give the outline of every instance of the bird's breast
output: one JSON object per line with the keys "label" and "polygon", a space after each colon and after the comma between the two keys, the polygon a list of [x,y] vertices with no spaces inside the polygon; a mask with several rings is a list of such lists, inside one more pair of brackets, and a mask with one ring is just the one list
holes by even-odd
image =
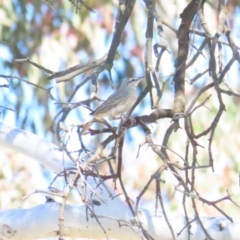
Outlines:
{"label": "bird's breast", "polygon": [[114,118],[118,117],[123,114],[129,111],[137,100],[137,93],[134,91],[128,91],[130,92],[126,92],[120,96],[115,96],[115,98],[112,98],[111,101],[108,99],[98,108],[93,112],[93,114],[96,119],[100,119],[106,117]]}

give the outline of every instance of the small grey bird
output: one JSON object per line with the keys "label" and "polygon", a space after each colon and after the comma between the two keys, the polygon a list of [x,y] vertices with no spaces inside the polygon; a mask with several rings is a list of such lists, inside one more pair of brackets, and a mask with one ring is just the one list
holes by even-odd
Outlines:
{"label": "small grey bird", "polygon": [[105,117],[109,117],[113,119],[122,115],[130,110],[136,101],[138,96],[137,95],[136,89],[139,83],[143,78],[144,77],[141,77],[137,78],[132,78],[126,81],[124,81],[120,88],[106,99],[104,102],[91,113],[89,114],[93,116],[93,119],[87,123],[86,123],[81,132],[81,134],[84,134],[90,127],[93,123],[94,119],[99,120]]}

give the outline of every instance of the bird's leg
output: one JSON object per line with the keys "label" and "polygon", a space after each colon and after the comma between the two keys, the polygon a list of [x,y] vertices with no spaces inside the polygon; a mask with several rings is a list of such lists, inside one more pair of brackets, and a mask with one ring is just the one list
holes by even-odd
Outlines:
{"label": "bird's leg", "polygon": [[128,120],[130,120],[131,124],[130,126],[132,127],[133,126],[136,124],[136,120],[132,117],[130,116],[129,115]]}
{"label": "bird's leg", "polygon": [[123,125],[127,120],[129,120],[131,121],[131,126],[133,126],[136,122],[136,120],[132,117],[127,115],[127,114],[123,114],[119,117],[114,117],[110,118],[113,120],[117,120],[120,119]]}
{"label": "bird's leg", "polygon": [[121,120],[119,126],[118,132],[119,134],[121,128],[123,130],[121,131],[125,131],[128,129],[122,125],[124,124],[124,123],[129,120],[131,122],[131,126],[130,124],[131,128],[136,122],[136,120],[128,115],[126,114],[122,114],[120,118],[121,118]]}
{"label": "bird's leg", "polygon": [[125,123],[128,119],[131,123],[130,127],[131,126],[132,127],[136,122],[136,120],[132,117],[126,114],[123,114],[123,118],[124,122],[122,123]]}

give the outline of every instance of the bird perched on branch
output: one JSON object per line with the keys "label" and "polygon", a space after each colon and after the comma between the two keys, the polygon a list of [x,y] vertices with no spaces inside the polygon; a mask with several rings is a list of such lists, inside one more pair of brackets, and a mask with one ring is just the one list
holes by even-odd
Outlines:
{"label": "bird perched on branch", "polygon": [[106,117],[109,117],[113,119],[122,115],[130,110],[136,101],[137,99],[137,94],[136,89],[139,83],[143,78],[144,77],[141,77],[137,78],[132,78],[126,81],[124,81],[120,88],[106,99],[104,102],[91,113],[89,114],[93,116],[93,119],[87,123],[86,123],[81,132],[81,135],[85,133],[90,127],[93,123],[94,119],[99,120]]}

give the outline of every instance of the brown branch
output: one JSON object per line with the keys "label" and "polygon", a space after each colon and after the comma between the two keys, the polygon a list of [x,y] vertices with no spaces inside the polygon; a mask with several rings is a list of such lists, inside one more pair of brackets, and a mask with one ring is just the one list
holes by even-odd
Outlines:
{"label": "brown branch", "polygon": [[40,89],[44,91],[49,95],[50,99],[56,101],[56,100],[52,94],[51,95],[51,91],[52,87],[47,89],[48,88],[41,87],[40,85],[33,83],[29,81],[16,76],[10,76],[4,75],[0,75],[0,77],[7,78],[12,78],[17,79],[28,84]]}
{"label": "brown branch", "polygon": [[[155,109],[151,114],[147,115],[138,116],[132,119],[134,119],[135,120],[128,119],[122,126],[127,129],[128,129],[141,125],[141,122],[143,122],[147,124],[152,123],[157,123],[157,120],[165,118],[169,118],[172,119],[174,115],[174,113],[172,109]],[[97,130],[89,129],[90,135],[96,135],[102,133],[107,133],[112,132],[111,130],[107,129]]]}
{"label": "brown branch", "polygon": [[47,77],[48,80],[51,80],[55,78],[57,79],[56,81],[57,83],[61,82],[65,82],[76,76],[89,70],[97,67],[101,65],[106,61],[107,57],[106,55],[101,58],[100,59],[91,61],[85,64],[79,64],[72,67],[66,70],[57,72],[58,73],[54,73]]}
{"label": "brown branch", "polygon": [[29,63],[37,68],[42,70],[47,73],[52,74],[54,73],[50,70],[48,69],[47,69],[36,63],[32,61],[28,58],[24,59],[14,59],[15,62],[19,62],[22,63],[26,62]]}
{"label": "brown branch", "polygon": [[205,19],[203,11],[204,7],[204,2],[206,1],[202,1],[201,6],[198,11],[198,15],[200,20],[200,23],[205,33],[208,38],[211,38],[213,34],[211,32],[209,28],[208,24]]}
{"label": "brown branch", "polygon": [[205,74],[210,70],[208,68],[203,71],[199,73],[189,81],[190,83],[191,84],[192,84]]}
{"label": "brown branch", "polygon": [[195,0],[192,0],[187,6],[184,10],[183,12],[180,16],[182,19],[179,29],[178,34],[178,51],[176,60],[175,64],[176,70],[174,77],[174,86],[175,92],[174,105],[174,109],[175,113],[183,113],[185,109],[185,83],[184,78],[185,80],[186,63],[188,55],[189,41],[190,41],[189,34],[191,24],[194,17],[198,10],[199,2]]}
{"label": "brown branch", "polygon": [[109,136],[101,143],[100,144],[95,152],[95,154],[87,160],[87,161],[80,165],[81,169],[84,171],[95,161],[99,159],[101,156],[102,151],[103,151],[108,144],[116,138],[116,134],[115,136],[114,134]]}
{"label": "brown branch", "polygon": [[213,140],[214,134],[219,122],[223,112],[226,109],[221,105],[220,104],[218,112],[213,121],[211,125],[211,131],[210,135],[208,148],[209,156],[210,165],[211,165],[213,171],[214,171],[213,160],[212,152],[211,148]]}
{"label": "brown branch", "polygon": [[153,23],[154,19],[152,14],[150,10],[148,10],[147,27],[145,36],[146,38],[145,58],[145,72],[147,84],[148,92],[149,90],[150,96],[151,107],[153,110],[154,105],[152,91],[152,87],[151,74],[153,70],[152,61],[152,48],[153,30]]}
{"label": "brown branch", "polygon": [[197,48],[197,53],[195,54],[194,55],[190,61],[188,61],[188,63],[186,65],[186,69],[190,67],[197,59],[200,54],[202,54],[202,51],[207,43],[207,39],[206,37],[200,46],[198,50]]}
{"label": "brown branch", "polygon": [[114,57],[116,53],[118,46],[119,46],[122,34],[128,20],[129,19],[136,1],[137,0],[129,0],[127,1],[121,2],[120,0],[119,5],[118,12],[117,14],[115,28],[113,38],[109,50],[106,62],[106,69],[109,70],[112,68],[113,64]]}
{"label": "brown branch", "polygon": [[[143,229],[141,221],[140,222],[139,217],[138,213],[139,213],[138,209],[141,198],[145,193],[148,189],[151,183],[154,179],[158,182],[159,182],[160,177],[163,171],[167,169],[168,165],[164,163],[156,172],[152,175],[140,193],[136,198],[135,211],[135,215],[137,218],[138,222],[137,222],[143,233],[144,235],[144,229]],[[147,239],[153,239],[150,235],[145,233],[145,234],[147,237]],[[164,212],[164,207],[163,210]],[[158,196],[157,194],[156,196]],[[167,220],[167,217],[166,218]]]}
{"label": "brown branch", "polygon": [[125,197],[125,199],[133,216],[135,216],[135,212],[134,211],[128,195],[123,182],[121,173],[122,161],[122,153],[124,141],[124,136],[120,139],[118,149],[118,165],[117,174],[121,187],[122,190]]}
{"label": "brown branch", "polygon": [[[201,201],[205,204],[212,206],[215,208],[226,217],[229,221],[233,223],[233,219],[230,217],[221,209],[215,204],[219,204],[217,203],[227,200],[229,200],[233,202],[230,195],[229,196],[229,192],[228,195],[222,198],[215,201],[210,201],[199,196],[198,197],[199,201]],[[237,206],[239,207],[238,204]]]}
{"label": "brown branch", "polygon": [[[188,233],[188,240],[190,240],[190,234],[191,236],[190,228],[191,230],[190,223],[193,221],[189,221],[188,212],[187,214],[186,198],[186,194],[184,194],[183,197],[183,203],[182,201],[185,216],[187,224],[186,222],[186,225]],[[186,147],[185,156],[185,160],[186,166],[189,166],[189,142],[190,144],[189,140],[187,140]],[[185,173],[185,180],[186,184],[190,183],[189,176],[189,171],[186,170]],[[177,235],[178,237],[181,233],[181,230]],[[185,228],[184,226],[183,230]],[[185,190],[186,192],[186,189]]]}
{"label": "brown branch", "polygon": [[201,220],[199,216],[198,211],[196,205],[195,199],[193,198],[191,198],[194,211],[196,220],[198,221],[206,237],[206,239],[210,240],[214,240],[208,233]]}
{"label": "brown branch", "polygon": [[173,225],[171,225],[166,213],[164,206],[161,190],[161,185],[159,184],[161,184],[158,177],[157,179],[156,177],[156,187],[157,195],[159,199],[159,200],[162,210],[163,215],[166,222],[170,230],[172,237],[173,240],[177,240],[176,239],[172,226]]}
{"label": "brown branch", "polygon": [[67,189],[66,190],[63,194],[62,196],[62,200],[60,208],[59,225],[59,239],[64,239],[64,214],[67,200],[73,188],[76,184],[80,176],[77,172],[72,178],[69,178],[68,185]]}

